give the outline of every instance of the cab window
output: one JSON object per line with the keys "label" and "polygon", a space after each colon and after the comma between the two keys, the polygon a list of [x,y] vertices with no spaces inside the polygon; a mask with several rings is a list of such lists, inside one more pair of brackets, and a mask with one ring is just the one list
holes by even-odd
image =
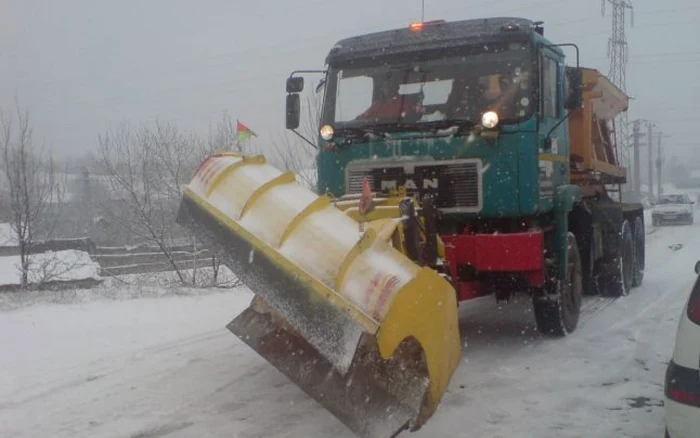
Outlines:
{"label": "cab window", "polygon": [[558,75],[558,66],[556,61],[543,55],[542,62],[542,87],[541,100],[542,116],[545,117],[554,118],[558,117],[559,100],[557,83]]}

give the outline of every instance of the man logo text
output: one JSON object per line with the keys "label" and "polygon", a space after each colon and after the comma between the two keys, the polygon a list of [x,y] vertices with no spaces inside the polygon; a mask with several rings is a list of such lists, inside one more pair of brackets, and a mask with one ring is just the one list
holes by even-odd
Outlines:
{"label": "man logo text", "polygon": [[[438,178],[432,178],[430,179],[422,179],[422,189],[426,190],[429,189],[438,189]],[[396,190],[399,183],[395,180],[393,181],[381,181],[381,191],[392,190]],[[408,190],[417,190],[418,188],[416,182],[411,179],[407,179],[403,185]]]}

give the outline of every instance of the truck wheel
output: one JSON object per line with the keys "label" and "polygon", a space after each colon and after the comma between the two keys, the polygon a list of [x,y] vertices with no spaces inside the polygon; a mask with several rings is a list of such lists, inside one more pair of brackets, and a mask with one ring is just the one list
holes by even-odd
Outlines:
{"label": "truck wheel", "polygon": [[627,296],[631,288],[635,266],[634,255],[635,253],[633,233],[632,228],[628,220],[624,220],[621,229],[621,239],[620,243],[621,247],[617,249],[617,253],[615,258],[610,263],[604,286],[606,295],[613,297]]}
{"label": "truck wheel", "polygon": [[545,334],[563,336],[573,332],[578,324],[580,313],[583,290],[581,260],[575,237],[572,233],[568,233],[568,260],[566,278],[563,284],[555,280],[555,284],[562,286],[555,286],[556,293],[551,295],[540,294],[533,296],[533,307],[536,323],[539,331]]}
{"label": "truck wheel", "polygon": [[642,284],[645,270],[645,232],[642,218],[638,217],[635,220],[633,229],[634,233],[634,262],[635,268],[633,273],[631,287],[637,287]]}

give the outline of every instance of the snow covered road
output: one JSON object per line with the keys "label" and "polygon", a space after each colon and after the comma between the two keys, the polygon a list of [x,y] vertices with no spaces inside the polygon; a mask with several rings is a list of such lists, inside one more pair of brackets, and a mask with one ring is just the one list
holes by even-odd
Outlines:
{"label": "snow covered road", "polygon": [[[248,304],[251,295],[243,290],[192,297],[169,297],[56,305],[38,305],[19,310],[0,312],[0,437],[196,437],[321,437],[352,438],[353,434],[224,328],[231,318]],[[670,358],[678,317],[694,278],[693,265],[700,256],[699,226],[661,228],[648,236],[647,271],[643,287],[634,289],[630,296],[618,300],[587,298],[579,329],[567,339],[549,339],[536,333],[528,305],[496,305],[491,297],[463,305],[460,312],[466,346],[463,361],[437,413],[420,432],[404,435],[422,438],[442,436],[509,437],[656,437],[663,436],[662,384],[666,361]],[[669,246],[682,243],[680,250]]]}

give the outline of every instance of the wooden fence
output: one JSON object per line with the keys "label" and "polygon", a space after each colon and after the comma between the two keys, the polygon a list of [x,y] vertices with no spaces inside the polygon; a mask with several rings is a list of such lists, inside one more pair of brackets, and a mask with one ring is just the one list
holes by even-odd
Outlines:
{"label": "wooden fence", "polygon": [[[58,239],[35,242],[32,247],[31,254],[37,254],[49,251],[78,250],[88,252],[91,258],[100,265],[100,276],[115,276],[131,274],[172,271],[174,270],[173,264],[159,247],[151,245],[108,247],[96,246],[90,238],[77,238],[75,239]],[[195,249],[195,245],[176,245],[168,249],[176,266],[183,270],[212,266],[212,257],[207,249]],[[0,256],[18,256],[20,252],[18,246],[0,246]]]}
{"label": "wooden fence", "polygon": [[[147,246],[137,247],[97,247],[95,253],[91,254],[91,258],[101,266],[101,276],[109,276],[170,271],[174,270],[173,264],[159,247]],[[212,257],[207,249],[195,250],[193,246],[180,246],[168,249],[173,260],[178,269],[192,269],[212,266]]]}

